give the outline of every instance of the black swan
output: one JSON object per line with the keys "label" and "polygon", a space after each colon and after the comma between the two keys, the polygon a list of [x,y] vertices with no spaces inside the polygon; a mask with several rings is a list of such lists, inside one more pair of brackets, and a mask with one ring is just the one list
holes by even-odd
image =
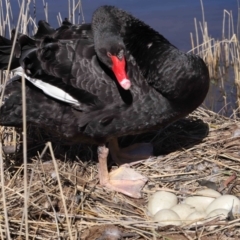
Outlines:
{"label": "black swan", "polygon": [[[116,139],[121,136],[137,134],[157,130],[185,116],[197,108],[203,101],[208,91],[209,85],[209,77],[208,70],[202,59],[198,56],[181,52],[160,34],[144,23],[123,10],[110,6],[102,6],[94,12],[91,24],[79,26],[66,22],[57,30],[52,29],[47,23],[41,21],[37,33],[33,39],[23,35],[19,37],[16,49],[17,53],[12,62],[12,66],[22,66],[14,72],[18,75],[7,83],[4,98],[4,103],[1,107],[0,124],[10,126],[21,125],[21,85],[18,81],[24,73],[28,81],[26,86],[27,114],[28,123],[55,130],[60,135],[77,142],[86,142],[98,144],[100,184],[133,197],[140,197],[140,191],[147,179],[128,171],[128,179],[122,180],[122,172],[108,174],[107,165],[108,149],[104,146],[107,144],[114,161],[120,164],[122,159],[133,160],[146,158],[150,153],[131,156],[130,152],[135,146],[120,150]],[[7,49],[11,49],[10,43],[6,41],[0,48],[0,67],[5,68],[9,56]],[[59,96],[54,99],[55,87],[60,90]],[[47,95],[37,88],[42,89]],[[124,171],[130,170],[123,167]]]}

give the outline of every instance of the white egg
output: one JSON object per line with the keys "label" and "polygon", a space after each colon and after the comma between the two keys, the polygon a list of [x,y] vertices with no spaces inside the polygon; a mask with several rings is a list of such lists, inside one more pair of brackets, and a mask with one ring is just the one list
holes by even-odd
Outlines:
{"label": "white egg", "polygon": [[197,211],[205,211],[206,209],[209,205],[211,203],[215,200],[215,198],[199,196],[192,196],[194,197],[189,197],[184,200],[184,203],[188,204],[195,207]]}
{"label": "white egg", "polygon": [[164,209],[168,209],[172,207],[177,204],[177,196],[174,194],[169,192],[161,191],[157,191],[159,192],[155,192],[152,196],[150,196],[148,204],[148,210],[152,215],[156,214],[159,210]]}
{"label": "white egg", "polygon": [[227,218],[228,216],[229,211],[225,209],[216,209],[212,211],[207,215],[207,218],[217,217],[217,216],[221,219],[219,220],[223,220]]}
{"label": "white egg", "polygon": [[182,222],[180,218],[177,213],[173,211],[170,209],[163,209],[159,211],[154,215],[154,221],[158,221],[162,226],[170,225],[174,225],[178,226],[182,224]]}
{"label": "white egg", "polygon": [[240,136],[240,129],[236,129],[232,134],[232,138],[235,138]]}
{"label": "white egg", "polygon": [[187,218],[187,216],[188,216],[192,213],[196,211],[196,208],[195,207],[188,204],[178,204],[174,206],[170,209],[172,210],[178,214],[181,220],[183,220]]}
{"label": "white egg", "polygon": [[198,195],[208,197],[217,198],[221,196],[222,195],[218,192],[212,189],[208,188],[206,189],[204,189],[196,191],[195,194]]}
{"label": "white egg", "polygon": [[230,195],[223,195],[213,201],[207,208],[206,211],[207,214],[211,212],[216,209],[225,209],[229,211],[232,209],[233,213],[235,213],[239,212],[240,208],[240,201],[236,196]]}
{"label": "white egg", "polygon": [[[217,217],[219,219],[217,220],[223,221],[227,219],[229,211],[225,209],[216,209],[214,210],[208,214],[206,218],[208,219],[206,220],[212,220],[212,219]],[[220,225],[212,225],[206,228],[207,231],[212,231],[218,227]]]}
{"label": "white egg", "polygon": [[197,224],[201,224],[203,223],[206,216],[206,213],[202,211],[196,211],[192,213],[185,219],[187,220],[184,220],[184,223],[188,224],[191,223],[195,225],[195,224],[199,225]]}

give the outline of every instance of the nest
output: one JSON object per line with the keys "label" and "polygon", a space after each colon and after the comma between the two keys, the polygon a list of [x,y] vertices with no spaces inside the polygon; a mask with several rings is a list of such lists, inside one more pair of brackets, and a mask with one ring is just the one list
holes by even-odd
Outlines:
{"label": "nest", "polygon": [[[228,193],[240,197],[240,182],[238,178],[240,170],[240,121],[223,117],[210,111],[200,108],[187,118],[177,122],[162,131],[135,137],[126,137],[119,140],[122,146],[129,145],[135,142],[151,141],[154,146],[155,157],[134,165],[134,169],[150,179],[142,191],[143,198],[139,199],[133,199],[118,193],[109,191],[99,186],[95,149],[85,145],[66,147],[57,142],[42,144],[49,138],[35,130],[30,130],[28,140],[31,144],[29,148],[27,166],[22,163],[21,149],[13,154],[5,153],[3,167],[0,174],[4,175],[4,189],[1,193],[0,237],[3,239],[10,235],[12,239],[26,239],[26,233],[30,239],[78,239],[82,240],[107,239],[227,239],[237,239],[240,235],[240,216],[236,215],[227,221],[214,220],[193,228],[172,226],[162,227],[151,219],[146,208],[149,195],[158,190],[163,190],[173,192],[177,195],[180,201],[204,186],[212,187],[224,194]],[[19,135],[8,129],[2,128],[2,139],[9,139],[11,147],[15,135],[17,144],[21,146]],[[24,180],[28,182],[28,194],[24,194]],[[24,199],[28,199],[27,209],[24,205]],[[24,209],[27,210],[27,219],[24,218]],[[7,143],[3,141],[3,147],[7,148]],[[24,167],[27,172],[27,177],[24,173]],[[19,147],[12,147],[16,151]]]}

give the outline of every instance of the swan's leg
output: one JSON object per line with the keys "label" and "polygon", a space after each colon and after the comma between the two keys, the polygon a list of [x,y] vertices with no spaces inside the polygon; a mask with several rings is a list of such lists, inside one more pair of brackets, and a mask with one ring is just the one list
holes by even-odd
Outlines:
{"label": "swan's leg", "polygon": [[106,186],[108,184],[109,180],[109,176],[107,164],[107,158],[109,151],[109,149],[104,146],[106,145],[103,145],[98,147],[98,160],[99,162],[98,167],[98,171],[100,183],[100,185]]}
{"label": "swan's leg", "polygon": [[107,165],[107,158],[109,150],[104,146],[99,146],[98,149],[98,153],[99,167],[98,165],[100,184],[110,189],[115,191],[120,192],[131,197],[138,198],[142,197],[140,192],[143,187],[147,181],[147,178],[134,171],[134,170],[128,167],[124,166],[120,166],[117,170],[113,171],[109,174],[108,172]]}
{"label": "swan's leg", "polygon": [[130,164],[130,165],[137,161],[138,163],[139,161],[140,160],[145,160],[153,155],[153,148],[152,144],[148,143],[140,143],[134,144],[128,147],[119,149],[118,140],[116,139],[112,139],[109,143],[109,149],[112,157],[115,163],[116,163],[119,165],[126,163]]}

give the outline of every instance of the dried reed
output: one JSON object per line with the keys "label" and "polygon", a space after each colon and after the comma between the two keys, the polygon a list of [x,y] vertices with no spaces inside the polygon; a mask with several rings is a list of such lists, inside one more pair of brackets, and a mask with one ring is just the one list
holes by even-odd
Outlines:
{"label": "dried reed", "polygon": [[[25,161],[18,164],[17,160],[1,152],[1,195],[0,208],[2,212],[0,216],[0,233],[1,239],[69,239],[105,239],[102,235],[110,230],[120,232],[123,239],[212,239],[216,236],[220,239],[237,239],[240,235],[240,216],[235,216],[235,220],[222,222],[216,219],[194,228],[167,227],[163,228],[157,223],[152,221],[146,210],[148,195],[159,189],[175,192],[180,201],[189,195],[194,195],[194,191],[200,187],[201,179],[221,183],[234,173],[239,177],[240,170],[239,143],[239,138],[236,134],[240,128],[238,117],[233,120],[200,108],[187,119],[181,120],[159,133],[149,134],[137,137],[133,141],[147,140],[152,142],[157,154],[165,152],[161,157],[155,157],[135,166],[142,174],[149,177],[149,181],[143,191],[143,199],[137,200],[101,188],[98,184],[96,163],[92,161],[92,151],[85,162],[78,159],[68,159],[59,148],[54,151],[49,143],[51,154],[47,156],[45,147],[41,155],[34,150],[35,157],[26,156],[26,147],[23,151]],[[200,44],[196,20],[196,46],[192,35],[193,52],[202,56],[209,66],[211,76],[221,76],[228,67],[234,66],[235,76],[239,77],[239,66],[235,62],[239,61],[238,50],[239,46],[236,38],[232,31],[227,33],[227,40],[217,41],[209,37],[206,23],[204,18],[200,27],[204,42]],[[0,0],[0,35],[10,34],[12,17],[10,1],[6,0],[5,4]],[[17,25],[22,32],[26,32],[29,25],[36,27],[35,18],[30,16],[29,11],[30,4],[35,4],[35,0],[21,2],[26,5]],[[69,19],[74,22],[76,18],[75,10],[78,11],[78,22],[81,10],[81,1],[69,1]],[[230,193],[239,197],[240,187],[238,179],[223,189],[221,193]],[[2,128],[3,139],[9,138],[19,144],[18,134],[10,128],[8,135],[6,128]],[[44,11],[47,21],[48,17],[48,4],[43,0]],[[232,14],[225,11],[229,19],[229,25],[232,30]],[[40,133],[33,132],[34,138],[42,138]],[[5,81],[3,74],[0,82],[3,86]],[[26,146],[26,138],[21,137]],[[61,13],[57,20],[61,22]],[[26,125],[22,131],[26,134]],[[10,164],[5,160],[10,158]],[[235,79],[236,83],[240,85],[239,81]],[[7,72],[5,79],[9,78]],[[208,227],[215,225],[214,229]],[[55,158],[54,154],[60,156]]]}
{"label": "dried reed", "polygon": [[232,77],[232,84],[235,84],[237,94],[236,98],[237,106],[240,107],[240,58],[239,54],[240,46],[239,40],[235,31],[233,16],[231,11],[223,10],[222,36],[222,40],[217,40],[210,36],[207,23],[205,20],[204,8],[203,5],[202,0],[200,0],[202,8],[202,22],[199,22],[199,29],[196,18],[194,19],[195,27],[195,39],[193,33],[190,33],[192,48],[189,52],[197,54],[203,58],[208,67],[210,75],[210,78],[220,82],[220,87],[226,106],[227,104],[225,82],[226,79],[231,81]]}

